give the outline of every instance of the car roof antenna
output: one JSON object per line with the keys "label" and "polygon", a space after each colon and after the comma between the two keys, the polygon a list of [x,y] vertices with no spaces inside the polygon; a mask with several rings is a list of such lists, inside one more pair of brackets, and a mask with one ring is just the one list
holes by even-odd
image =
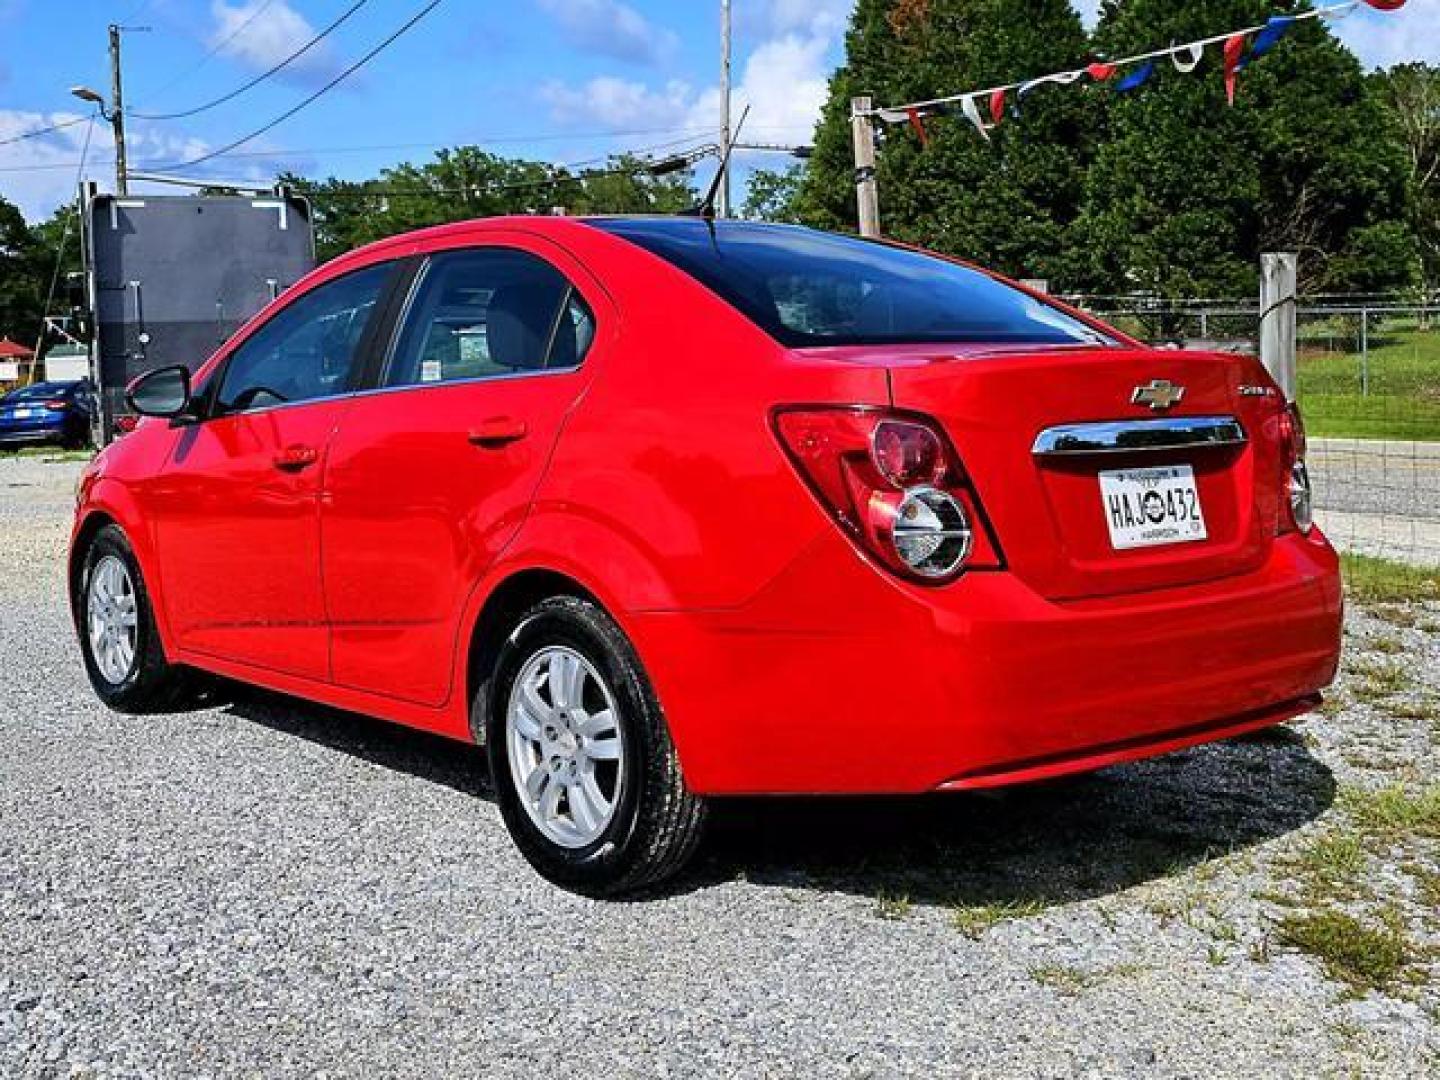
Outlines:
{"label": "car roof antenna", "polygon": [[702,201],[694,207],[684,213],[688,216],[698,216],[713,224],[716,216],[715,203],[721,183],[726,173],[730,159],[750,109],[748,103],[742,113],[729,140],[711,183]]}

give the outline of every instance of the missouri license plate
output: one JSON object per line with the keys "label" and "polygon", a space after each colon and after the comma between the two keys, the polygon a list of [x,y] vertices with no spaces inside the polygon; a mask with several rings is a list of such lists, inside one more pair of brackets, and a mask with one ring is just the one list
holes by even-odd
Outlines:
{"label": "missouri license plate", "polygon": [[1188,465],[1153,467],[1104,471],[1099,473],[1100,494],[1111,543],[1115,549],[1128,549],[1203,540],[1208,536],[1192,467]]}

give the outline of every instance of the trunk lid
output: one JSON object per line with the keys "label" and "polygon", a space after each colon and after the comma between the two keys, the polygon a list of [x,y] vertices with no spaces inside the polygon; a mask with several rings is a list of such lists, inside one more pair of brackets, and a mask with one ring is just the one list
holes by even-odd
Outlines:
{"label": "trunk lid", "polygon": [[[908,347],[818,349],[838,362],[883,365],[890,374],[894,406],[930,415],[946,429],[972,482],[1010,569],[1048,599],[1073,600],[1185,585],[1255,570],[1268,556],[1282,508],[1279,418],[1284,399],[1253,356],[1130,347]],[[1230,431],[1229,442],[1131,448],[1136,440],[1183,441],[1196,429]],[[1151,386],[1162,401],[1183,386],[1181,399],[1159,409],[1134,401],[1136,389]],[[1052,432],[1048,453],[1036,453],[1042,432],[1079,425],[1079,432]],[[1146,539],[1198,533],[1203,519],[1203,537],[1146,543]],[[1118,432],[1119,449],[1099,450],[1098,445]],[[1220,424],[1238,420],[1238,430]]]}

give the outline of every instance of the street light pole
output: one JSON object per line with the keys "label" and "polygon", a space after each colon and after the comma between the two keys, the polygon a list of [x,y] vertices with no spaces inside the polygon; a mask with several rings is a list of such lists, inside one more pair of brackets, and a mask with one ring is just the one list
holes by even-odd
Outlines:
{"label": "street light pole", "polygon": [[722,172],[718,211],[720,218],[729,217],[731,207],[729,170],[728,166],[731,137],[731,0],[721,0],[721,77],[720,100],[721,117],[720,134],[720,168]]}
{"label": "street light pole", "polygon": [[121,28],[115,24],[109,24],[109,42],[112,77],[111,113],[110,118],[114,134],[117,193],[121,196],[128,195],[127,164],[121,67]]}

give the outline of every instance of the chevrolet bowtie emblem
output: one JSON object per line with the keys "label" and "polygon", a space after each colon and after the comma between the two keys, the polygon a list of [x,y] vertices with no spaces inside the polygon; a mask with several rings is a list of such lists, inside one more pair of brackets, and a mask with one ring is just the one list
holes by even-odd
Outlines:
{"label": "chevrolet bowtie emblem", "polygon": [[1159,411],[1168,409],[1179,403],[1183,398],[1185,391],[1184,387],[1162,379],[1153,379],[1147,384],[1135,387],[1132,393],[1131,402],[1138,405],[1148,405],[1152,410]]}

